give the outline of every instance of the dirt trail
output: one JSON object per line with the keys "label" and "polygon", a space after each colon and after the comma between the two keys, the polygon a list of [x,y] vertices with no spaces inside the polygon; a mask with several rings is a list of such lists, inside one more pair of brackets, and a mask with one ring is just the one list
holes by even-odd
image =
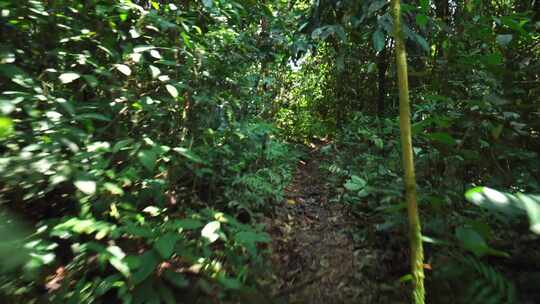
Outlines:
{"label": "dirt trail", "polygon": [[273,261],[278,278],[275,292],[278,303],[380,303],[378,299],[374,298],[373,287],[361,271],[366,262],[373,262],[369,252],[363,249],[355,249],[350,230],[355,223],[344,205],[329,202],[329,190],[319,169],[320,160],[313,154],[310,161],[300,161],[293,181],[286,191],[284,206],[279,208],[275,217],[271,221],[269,232],[274,239],[273,250]]}

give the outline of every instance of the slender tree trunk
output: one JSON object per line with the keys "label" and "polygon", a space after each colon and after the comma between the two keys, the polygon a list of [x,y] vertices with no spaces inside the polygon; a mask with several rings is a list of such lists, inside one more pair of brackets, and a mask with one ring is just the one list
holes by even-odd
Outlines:
{"label": "slender tree trunk", "polygon": [[392,9],[394,16],[394,30],[396,44],[395,49],[399,89],[400,109],[400,125],[405,187],[408,213],[411,264],[411,268],[413,279],[413,299],[416,304],[424,303],[425,298],[424,283],[423,258],[423,251],[420,220],[418,212],[416,193],[416,185],[413,156],[410,114],[410,108],[407,67],[407,59],[401,24],[400,4],[400,0],[392,0]]}
{"label": "slender tree trunk", "polygon": [[378,116],[382,116],[385,110],[386,83],[386,73],[388,66],[387,49],[386,42],[383,49],[378,55],[377,61],[378,69],[378,95],[377,112]]}

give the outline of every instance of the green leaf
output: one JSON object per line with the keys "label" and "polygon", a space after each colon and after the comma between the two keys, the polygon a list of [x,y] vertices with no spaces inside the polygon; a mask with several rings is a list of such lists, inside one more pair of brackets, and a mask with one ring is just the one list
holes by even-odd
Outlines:
{"label": "green leaf", "polygon": [[359,191],[358,191],[357,195],[359,198],[363,198],[369,196],[370,192],[365,188],[364,188]]}
{"label": "green leaf", "polygon": [[104,188],[112,194],[122,196],[124,193],[123,189],[114,183],[107,182],[103,184]]}
{"label": "green leaf", "polygon": [[376,51],[379,52],[383,50],[385,46],[385,35],[384,33],[380,28],[373,33],[373,44]]}
{"label": "green leaf", "polygon": [[136,53],[140,53],[151,50],[156,48],[155,46],[149,45],[139,45],[135,47],[134,47],[133,51]]}
{"label": "green leaf", "polygon": [[352,191],[357,191],[364,188],[367,184],[367,181],[355,175],[352,175],[350,179],[348,180],[344,186],[347,190]]}
{"label": "green leaf", "polygon": [[513,37],[513,35],[511,34],[500,34],[502,35],[497,35],[496,40],[498,44],[502,46],[506,46],[512,41]]}
{"label": "green leaf", "polygon": [[202,0],[203,5],[207,8],[212,8],[213,6],[213,2],[215,1],[211,0]]}
{"label": "green leaf", "polygon": [[462,245],[465,249],[470,251],[474,254],[479,257],[489,254],[499,256],[509,257],[507,253],[490,248],[482,236],[478,232],[471,228],[465,227],[460,227],[456,229],[456,238],[461,241]]}
{"label": "green leaf", "polygon": [[126,65],[122,64],[115,64],[114,67],[123,74],[127,76],[130,76],[132,72],[130,68]]}
{"label": "green leaf", "polygon": [[191,40],[189,35],[184,32],[180,32],[182,33],[180,34],[184,43],[187,48],[191,48],[192,46]]}
{"label": "green leaf", "polygon": [[159,254],[165,259],[171,258],[170,257],[174,251],[175,246],[177,241],[179,240],[179,236],[175,234],[171,233],[167,233],[161,237],[154,243],[154,247]]}
{"label": "green leaf", "polygon": [[159,296],[162,301],[159,303],[163,302],[166,304],[177,304],[177,302],[173,293],[170,288],[166,285],[162,283],[157,283],[157,288],[159,292]]}
{"label": "green leaf", "polygon": [[429,10],[429,4],[430,0],[420,0],[420,5],[422,10],[425,12]]}
{"label": "green leaf", "polygon": [[435,245],[449,246],[452,244],[447,241],[435,238],[430,237],[428,236],[422,235],[422,241],[426,243],[434,244]]}
{"label": "green leaf", "polygon": [[0,139],[6,138],[7,137],[13,133],[13,122],[10,118],[6,117],[0,117]]}
{"label": "green leaf", "polygon": [[240,243],[247,244],[263,243],[267,243],[271,241],[270,237],[265,233],[258,233],[251,231],[240,231],[242,232],[238,232],[235,236],[235,240]]}
{"label": "green leaf", "polygon": [[501,55],[497,53],[489,53],[491,54],[487,54],[482,57],[483,61],[488,65],[498,65],[502,63],[503,59]]}
{"label": "green leaf", "polygon": [[173,225],[175,229],[180,229],[190,230],[197,229],[203,226],[203,224],[201,221],[194,219],[183,219],[181,220],[176,220],[172,223],[172,227]]}
{"label": "green leaf", "polygon": [[218,231],[219,232],[220,231],[220,227],[221,225],[219,221],[212,221],[205,225],[201,232],[201,236],[206,239],[211,243],[215,242],[219,237]]}
{"label": "green leaf", "polygon": [[93,88],[97,87],[99,85],[99,81],[98,80],[95,76],[91,75],[82,75],[83,79]]}
{"label": "green leaf", "polygon": [[161,209],[155,206],[148,206],[143,209],[143,212],[150,214],[152,216],[158,216],[162,211]]}
{"label": "green leaf", "polygon": [[429,52],[430,52],[430,46],[428,42],[424,37],[420,35],[415,33],[414,38],[415,41],[421,46],[424,51]]}
{"label": "green leaf", "polygon": [[190,160],[197,163],[203,163],[204,161],[196,154],[192,151],[186,148],[181,147],[172,148],[174,149],[172,150],[180,154]]}
{"label": "green leaf", "polygon": [[172,86],[174,85],[167,84],[165,87],[166,87],[166,89],[173,98],[177,98],[179,95],[179,93],[176,87]]}
{"label": "green leaf", "polygon": [[74,182],[74,184],[77,188],[78,189],[85,194],[90,195],[94,194],[96,190],[96,182],[91,180],[78,180]]}
{"label": "green leaf", "polygon": [[153,172],[156,165],[157,159],[157,155],[156,151],[152,150],[142,150],[137,155],[140,162],[149,172]]}
{"label": "green leaf", "polygon": [[427,137],[434,141],[438,142],[451,146],[455,145],[457,143],[455,139],[449,134],[444,132],[436,132],[429,134]]}
{"label": "green leaf", "polygon": [[103,121],[107,122],[111,120],[110,118],[104,115],[97,113],[85,113],[83,114],[78,115],[74,118],[77,120],[82,120],[89,119],[94,120]]}
{"label": "green leaf", "polygon": [[160,69],[152,65],[149,65],[149,68],[151,73],[151,77],[154,79],[158,77],[161,73]]}
{"label": "green leaf", "polygon": [[487,245],[484,239],[477,232],[472,229],[460,227],[456,229],[456,238],[461,241],[464,248],[472,252],[477,256],[483,256],[487,251]]}
{"label": "green leaf", "polygon": [[534,195],[518,193],[515,195],[499,191],[486,187],[477,187],[467,191],[465,195],[467,200],[477,205],[490,210],[500,212],[512,217],[515,217],[527,215],[531,231],[536,234],[540,234],[540,195]]}
{"label": "green leaf", "polygon": [[182,288],[189,286],[189,282],[184,275],[178,272],[175,272],[169,269],[166,269],[163,274],[166,280],[171,283],[177,287]]}
{"label": "green leaf", "polygon": [[139,256],[139,267],[135,273],[134,272],[132,278],[135,285],[139,284],[149,277],[152,274],[159,262],[158,258],[154,252],[150,250],[151,251],[146,251],[143,255]]}
{"label": "green leaf", "polygon": [[516,195],[518,199],[522,202],[525,207],[529,220],[530,226],[530,230],[536,234],[540,234],[540,196],[536,195],[535,196],[518,193]]}
{"label": "green leaf", "polygon": [[371,15],[378,11],[389,3],[388,2],[387,0],[374,0],[370,5],[368,9],[368,15]]}
{"label": "green leaf", "polygon": [[70,83],[77,79],[81,77],[81,75],[77,73],[73,72],[66,72],[68,73],[64,73],[59,76],[59,80],[64,84]]}
{"label": "green leaf", "polygon": [[477,187],[467,191],[465,194],[466,199],[470,202],[484,208],[494,211],[498,211],[510,216],[517,217],[515,216],[525,215],[526,211],[520,200],[515,196],[511,194],[505,193],[486,187]]}
{"label": "green leaf", "polygon": [[126,277],[130,277],[130,269],[125,259],[124,259],[126,255],[125,254],[120,247],[116,246],[108,246],[107,251],[112,255],[109,259],[109,263],[115,268],[123,275]]}
{"label": "green leaf", "polygon": [[150,238],[154,236],[154,234],[151,228],[144,226],[138,226],[132,223],[125,223],[127,224],[120,229],[133,236],[145,238]]}
{"label": "green leaf", "polygon": [[429,19],[427,15],[423,14],[417,14],[415,18],[416,22],[420,27],[424,28],[428,22]]}
{"label": "green leaf", "polygon": [[237,290],[241,288],[242,284],[238,279],[229,277],[224,273],[220,272],[217,277],[217,281],[226,289],[233,290]]}
{"label": "green leaf", "polygon": [[404,275],[399,278],[399,282],[403,283],[410,282],[414,280],[414,278],[412,274],[407,274],[405,275]]}
{"label": "green leaf", "polygon": [[114,287],[119,285],[123,283],[122,280],[123,282],[121,275],[117,274],[112,274],[114,275],[107,276],[104,280],[100,282],[96,289],[96,293],[98,296],[102,296]]}
{"label": "green leaf", "polygon": [[5,77],[10,78],[13,80],[13,78],[20,77],[27,77],[27,74],[21,69],[15,65],[13,64],[0,64],[0,75],[4,75]]}
{"label": "green leaf", "polygon": [[120,140],[115,143],[112,149],[112,153],[116,153],[123,150],[127,150],[127,149],[134,141],[133,139],[129,138],[121,140]]}

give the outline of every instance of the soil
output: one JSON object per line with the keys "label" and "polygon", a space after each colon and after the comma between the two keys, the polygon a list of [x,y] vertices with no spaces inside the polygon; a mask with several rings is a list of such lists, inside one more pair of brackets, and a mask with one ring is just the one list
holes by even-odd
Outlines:
{"label": "soil", "polygon": [[[351,303],[408,303],[407,299],[403,299],[403,294],[408,294],[398,281],[399,276],[389,275],[387,270],[395,265],[382,265],[389,257],[396,258],[393,254],[389,255],[386,249],[376,249],[372,242],[359,243],[353,240],[354,232],[362,225],[372,225],[373,223],[360,223],[357,216],[351,214],[349,206],[340,203],[330,202],[331,192],[320,169],[321,159],[314,150],[307,161],[299,161],[294,180],[287,189],[283,206],[279,207],[274,217],[269,220],[268,230],[274,241],[272,245],[274,270],[276,274],[273,293],[276,303],[308,303],[312,304]],[[407,265],[408,260],[398,262]]]}

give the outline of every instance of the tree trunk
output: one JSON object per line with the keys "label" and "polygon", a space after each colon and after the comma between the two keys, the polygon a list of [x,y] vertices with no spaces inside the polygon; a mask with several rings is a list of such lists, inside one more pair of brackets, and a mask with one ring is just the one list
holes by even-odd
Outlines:
{"label": "tree trunk", "polygon": [[384,112],[385,108],[386,83],[386,73],[388,65],[387,48],[386,43],[385,46],[378,56],[378,63],[377,61],[378,69],[378,95],[377,112],[378,116],[382,116]]}
{"label": "tree trunk", "polygon": [[399,90],[400,126],[405,188],[408,213],[411,269],[413,280],[413,299],[416,304],[424,303],[425,299],[423,261],[423,247],[421,235],[421,228],[418,210],[416,194],[416,185],[413,156],[410,114],[410,106],[408,84],[407,63],[407,59],[401,24],[400,0],[392,0],[392,9],[394,17],[394,32],[396,44],[395,48]]}

